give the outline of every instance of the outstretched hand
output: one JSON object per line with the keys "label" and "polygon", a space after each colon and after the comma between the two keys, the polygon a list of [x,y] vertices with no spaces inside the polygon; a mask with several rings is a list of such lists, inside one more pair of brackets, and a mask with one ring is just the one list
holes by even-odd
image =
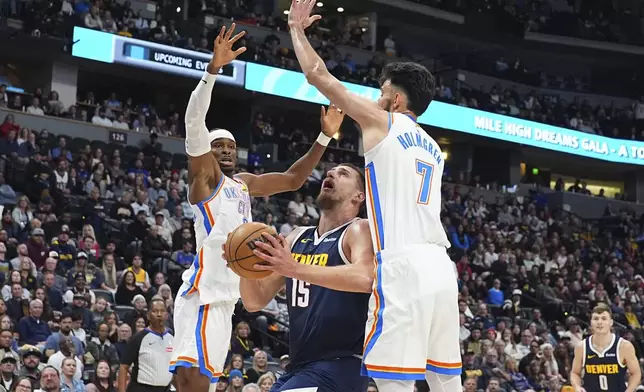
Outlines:
{"label": "outstretched hand", "polygon": [[322,132],[328,137],[332,137],[338,132],[341,125],[345,116],[345,113],[334,105],[330,105],[328,109],[321,105],[321,114],[320,119]]}
{"label": "outstretched hand", "polygon": [[213,55],[210,63],[213,68],[220,68],[230,63],[240,55],[246,51],[246,47],[241,47],[233,51],[232,46],[245,35],[245,31],[241,31],[234,36],[232,36],[236,26],[233,22],[228,29],[223,25],[214,42]]}
{"label": "outstretched hand", "polygon": [[288,18],[288,24],[290,28],[297,28],[306,29],[314,22],[321,19],[321,15],[310,15],[313,8],[318,0],[292,0]]}
{"label": "outstretched hand", "polygon": [[252,251],[255,255],[263,260],[267,264],[255,264],[254,268],[258,270],[268,270],[288,278],[293,278],[298,264],[293,258],[289,249],[285,247],[286,242],[285,238],[280,234],[277,238],[267,233],[261,233],[266,241],[255,241],[256,249]]}

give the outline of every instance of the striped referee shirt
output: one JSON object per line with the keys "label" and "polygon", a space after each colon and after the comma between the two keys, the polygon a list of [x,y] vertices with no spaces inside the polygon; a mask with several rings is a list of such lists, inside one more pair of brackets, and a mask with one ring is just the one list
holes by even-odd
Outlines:
{"label": "striped referee shirt", "polygon": [[163,335],[146,328],[135,334],[127,344],[125,353],[120,362],[123,365],[131,366],[131,375],[129,388],[137,385],[144,386],[165,387],[169,386],[172,380],[172,375],[168,370],[172,352],[173,335],[167,329]]}

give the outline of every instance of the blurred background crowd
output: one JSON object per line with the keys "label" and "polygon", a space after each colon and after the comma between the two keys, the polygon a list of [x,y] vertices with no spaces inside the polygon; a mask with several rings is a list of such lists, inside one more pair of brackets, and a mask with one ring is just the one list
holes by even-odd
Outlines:
{"label": "blurred background crowd", "polygon": [[[19,73],[9,57],[1,66],[0,107],[4,119],[0,127],[0,370],[7,390],[43,388],[40,372],[47,363],[61,370],[61,388],[74,389],[73,378],[84,380],[84,388],[114,391],[114,374],[130,337],[147,326],[146,307],[153,295],[162,297],[170,313],[167,327],[173,329],[172,309],[181,273],[192,264],[196,252],[192,211],[186,200],[187,181],[186,158],[179,147],[183,136],[183,110],[195,80],[184,78],[167,86],[118,74],[89,62],[80,63],[74,103],[66,102],[50,83],[24,82],[37,68]],[[517,163],[507,147],[491,147],[477,139],[464,141],[439,131],[447,162],[442,195],[442,217],[459,275],[464,391],[558,391],[568,385],[573,350],[588,333],[588,311],[600,301],[609,304],[615,316],[615,332],[634,344],[639,358],[643,358],[644,290],[644,221],[638,192],[615,184],[615,178],[558,163],[561,153],[544,168]],[[436,75],[436,100],[618,139],[644,141],[644,94],[637,57],[622,62],[600,59],[582,72],[582,59],[556,64],[561,51],[525,50],[514,47],[473,50],[472,36],[498,34],[508,41],[555,35],[561,41],[578,39],[600,51],[605,44],[636,53],[642,43],[642,6],[635,2],[417,0],[403,3],[408,14],[420,6],[424,12],[409,17],[410,26],[419,18],[436,22],[436,30],[460,35],[458,46],[442,35],[428,44],[416,39],[424,33],[411,28],[394,28],[395,12],[374,22],[375,11],[366,12],[349,1],[342,5],[317,3],[324,20],[308,32],[332,73],[342,80],[377,88],[380,68],[391,60],[412,59],[428,66]],[[248,28],[242,60],[295,71],[299,69],[285,31],[285,6],[278,1],[221,0],[145,2],[100,0],[2,1],[2,27],[10,40],[27,35],[40,42],[56,42],[69,52],[74,25],[210,54],[213,33],[232,18]],[[226,127],[235,133],[244,152],[239,170],[258,173],[282,169],[306,152],[320,130],[316,110],[287,100],[257,99],[246,105],[227,87],[218,87],[208,125]],[[288,365],[288,317],[285,293],[281,293],[260,313],[236,312],[229,360],[217,390],[240,392],[244,384],[254,383],[266,392]],[[298,226],[315,225],[320,216],[314,200],[325,172],[340,162],[361,163],[359,131],[349,119],[306,184],[296,193],[252,199],[253,217],[286,235]],[[98,131],[141,136],[142,144],[95,136]],[[465,17],[465,28],[454,32],[435,19]],[[575,197],[573,203],[553,203],[553,195]],[[81,135],[68,132],[79,123],[90,131]],[[62,366],[66,357],[76,357],[76,366]],[[520,176],[498,169],[517,166]]]}

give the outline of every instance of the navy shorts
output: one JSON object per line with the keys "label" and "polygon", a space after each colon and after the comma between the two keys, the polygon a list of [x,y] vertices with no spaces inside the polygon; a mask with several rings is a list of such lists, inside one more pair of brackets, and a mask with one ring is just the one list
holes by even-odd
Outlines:
{"label": "navy shorts", "polygon": [[363,392],[367,390],[369,378],[361,375],[361,359],[352,357],[317,361],[306,364],[281,376],[271,388],[270,392],[286,392],[293,389],[310,388],[317,388],[317,390],[311,389],[311,392]]}

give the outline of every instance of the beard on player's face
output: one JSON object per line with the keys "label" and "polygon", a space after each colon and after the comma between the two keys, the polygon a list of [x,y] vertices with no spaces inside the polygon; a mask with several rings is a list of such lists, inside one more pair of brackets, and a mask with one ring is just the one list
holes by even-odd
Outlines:
{"label": "beard on player's face", "polygon": [[332,193],[336,192],[333,190],[323,190],[318,196],[316,200],[317,205],[319,206],[320,210],[331,210],[342,200]]}

